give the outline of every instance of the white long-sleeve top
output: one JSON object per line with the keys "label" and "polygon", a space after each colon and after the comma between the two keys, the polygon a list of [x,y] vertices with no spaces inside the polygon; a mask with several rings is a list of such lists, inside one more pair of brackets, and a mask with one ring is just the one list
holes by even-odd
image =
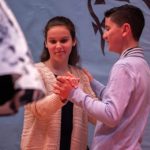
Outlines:
{"label": "white long-sleeve top", "polygon": [[114,65],[111,71],[108,83],[105,88],[102,84],[95,80],[92,81],[91,84],[97,96],[99,97],[100,101],[92,101],[91,97],[83,92],[80,88],[74,89],[69,96],[70,100],[80,106],[90,114],[95,117],[98,121],[96,127],[91,150],[140,150],[142,146],[140,146],[143,134],[147,121],[150,110],[150,69],[147,63],[144,59],[143,50],[140,48],[135,48],[133,49],[125,50],[122,54],[120,58]]}

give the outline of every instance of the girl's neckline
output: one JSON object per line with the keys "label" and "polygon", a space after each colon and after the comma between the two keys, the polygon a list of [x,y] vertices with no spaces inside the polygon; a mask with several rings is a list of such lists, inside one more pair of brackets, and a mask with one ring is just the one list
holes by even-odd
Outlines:
{"label": "girl's neckline", "polygon": [[65,73],[70,72],[71,72],[71,66],[69,64],[68,67],[66,69],[62,70],[57,70],[51,67],[49,67],[51,66],[47,64],[49,63],[43,62],[42,62],[46,68],[47,68],[56,76],[65,75]]}

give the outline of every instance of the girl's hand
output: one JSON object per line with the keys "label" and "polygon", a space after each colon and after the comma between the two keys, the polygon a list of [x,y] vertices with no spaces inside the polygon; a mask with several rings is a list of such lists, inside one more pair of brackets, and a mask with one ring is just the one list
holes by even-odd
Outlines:
{"label": "girl's hand", "polygon": [[57,77],[57,81],[55,85],[54,84],[53,89],[54,93],[58,94],[62,99],[67,99],[72,89],[73,90],[75,88],[77,88],[79,83],[79,78],[76,78],[71,74],[69,72],[68,76],[59,76]]}

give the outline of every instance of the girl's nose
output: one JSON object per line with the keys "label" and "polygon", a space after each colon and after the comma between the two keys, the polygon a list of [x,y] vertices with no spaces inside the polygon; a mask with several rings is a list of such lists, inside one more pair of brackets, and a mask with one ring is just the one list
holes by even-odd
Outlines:
{"label": "girl's nose", "polygon": [[61,43],[59,42],[57,42],[56,45],[56,47],[61,47]]}

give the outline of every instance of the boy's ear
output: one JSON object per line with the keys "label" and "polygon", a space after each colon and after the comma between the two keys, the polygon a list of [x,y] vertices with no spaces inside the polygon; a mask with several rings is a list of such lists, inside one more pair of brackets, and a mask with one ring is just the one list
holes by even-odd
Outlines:
{"label": "boy's ear", "polygon": [[131,33],[131,28],[129,24],[128,23],[124,23],[122,27],[123,35],[124,36],[129,35],[127,34]]}

